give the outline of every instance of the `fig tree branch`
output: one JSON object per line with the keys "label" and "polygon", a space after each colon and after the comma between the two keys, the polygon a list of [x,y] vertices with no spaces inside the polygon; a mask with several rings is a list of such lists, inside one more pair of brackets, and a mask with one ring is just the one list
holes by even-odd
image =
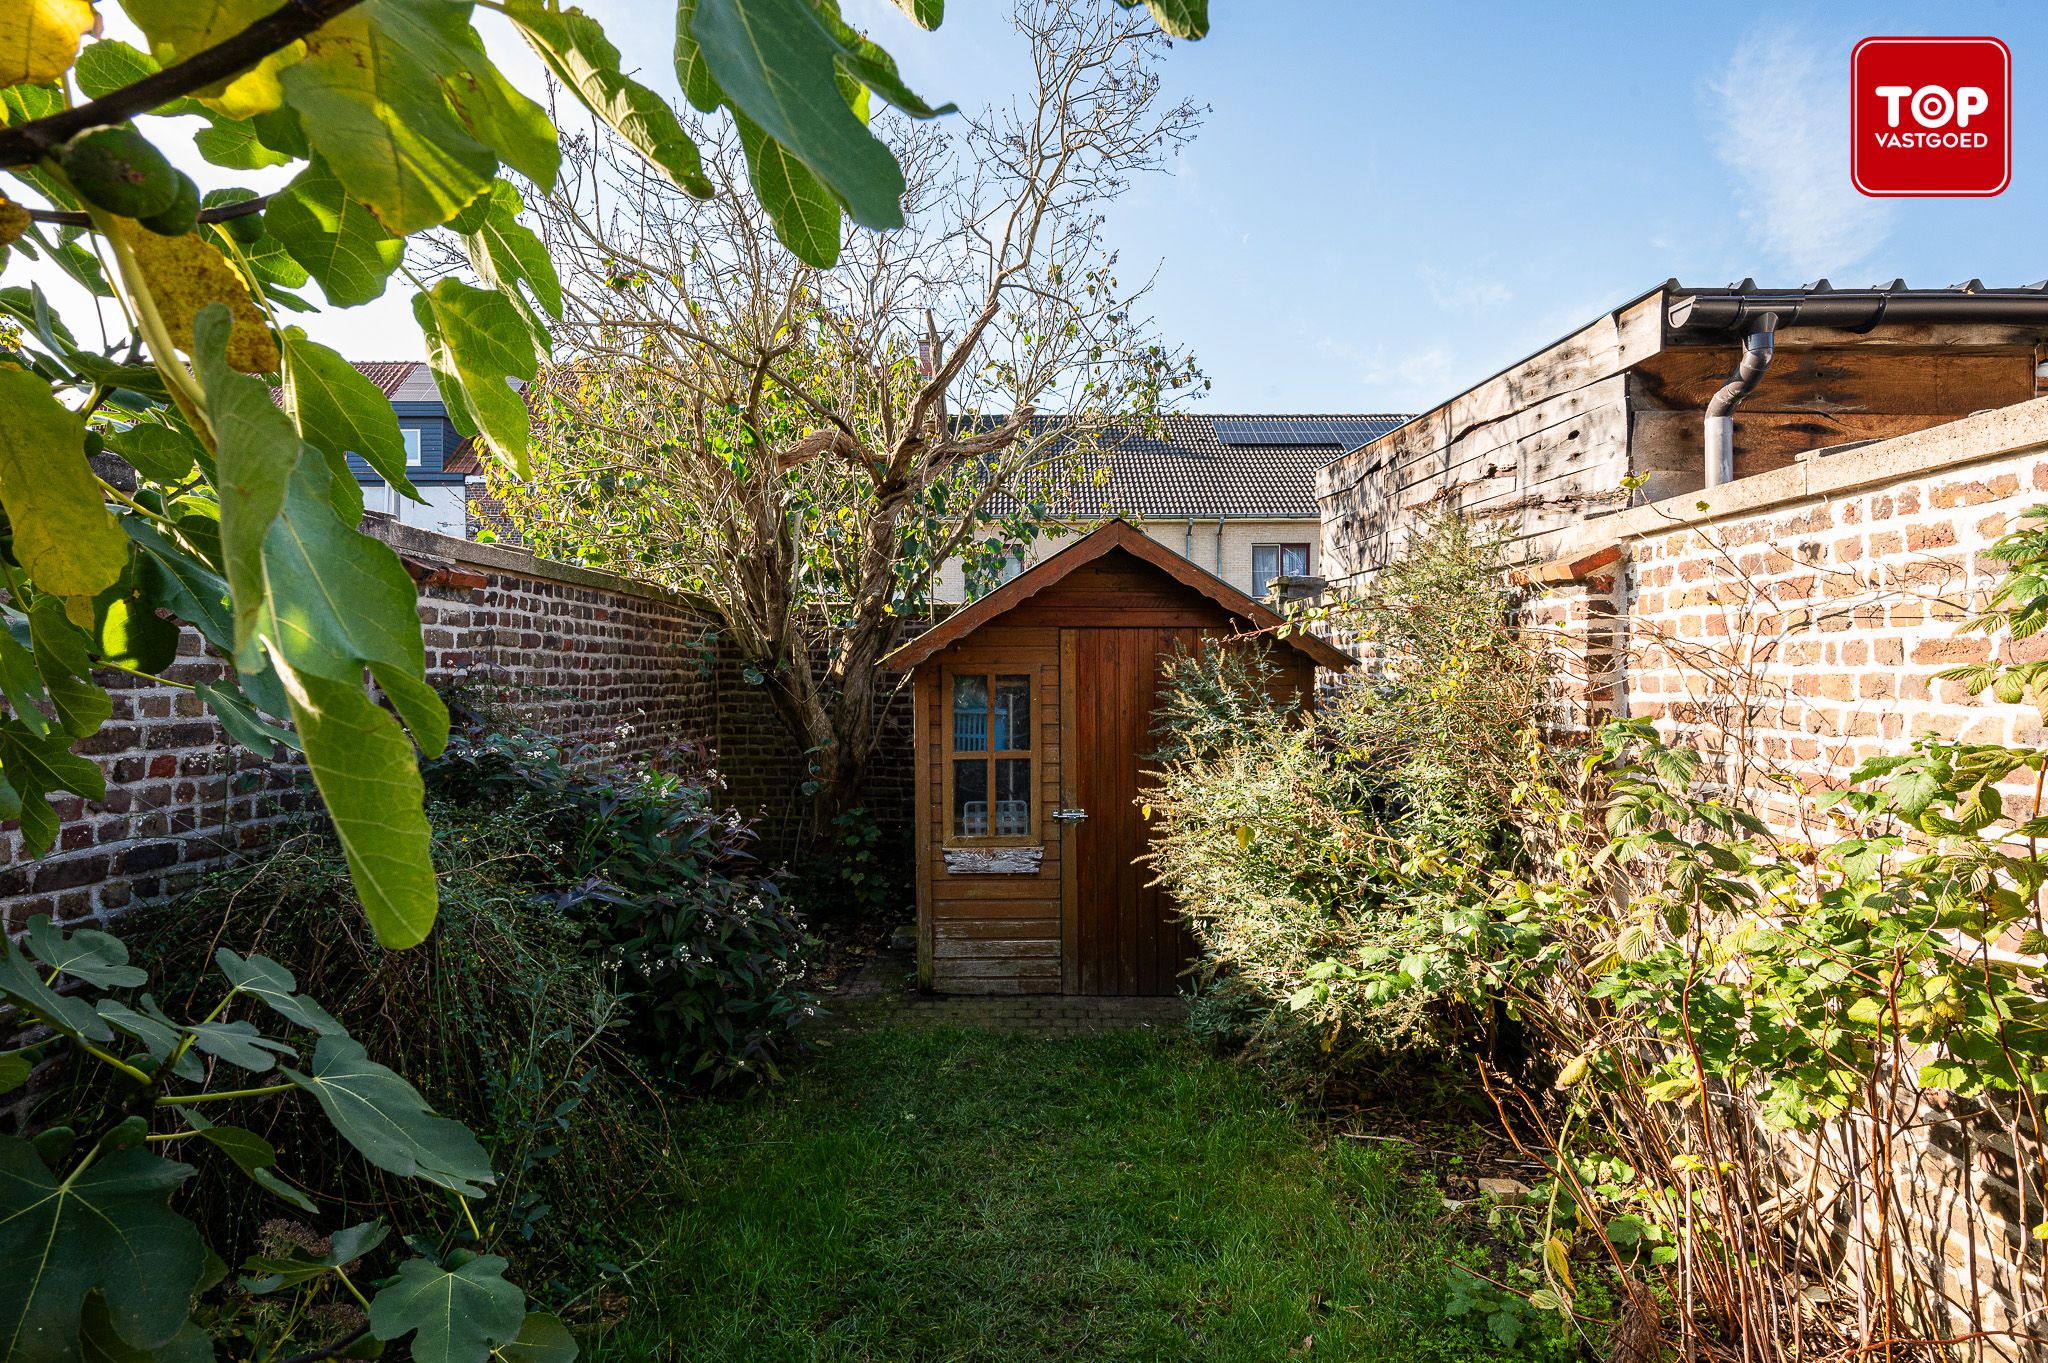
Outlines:
{"label": "fig tree branch", "polygon": [[284,4],[231,37],[162,70],[83,105],[0,130],[0,169],[31,165],[86,129],[125,122],[157,107],[238,74],[316,30],[362,0],[285,0]]}

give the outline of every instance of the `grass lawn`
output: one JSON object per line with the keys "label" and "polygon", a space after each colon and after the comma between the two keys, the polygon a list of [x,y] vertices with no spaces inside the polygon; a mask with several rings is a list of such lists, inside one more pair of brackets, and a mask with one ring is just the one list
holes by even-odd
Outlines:
{"label": "grass lawn", "polygon": [[589,1347],[589,1356],[753,1363],[938,1363],[1057,1359],[1080,1363],[1272,1363],[1289,1358],[1421,1362],[1513,1357],[1443,1314],[1445,1267],[1453,1250],[1435,1189],[1404,1171],[1398,1144],[1334,1140],[1287,1113],[1253,1077],[1205,1055],[1182,1036],[1137,1032],[1043,1040],[980,1031],[904,1029],[844,1035],[777,1090],[692,1109],[674,1159],[675,1193],[644,1208],[670,1227],[657,1255],[634,1275],[634,1306],[622,1323]]}

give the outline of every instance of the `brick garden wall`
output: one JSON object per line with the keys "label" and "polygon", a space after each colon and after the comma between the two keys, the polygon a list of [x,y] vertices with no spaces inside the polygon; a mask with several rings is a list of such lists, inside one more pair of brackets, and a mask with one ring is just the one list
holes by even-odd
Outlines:
{"label": "brick garden wall", "polygon": [[[1938,669],[1992,657],[1990,638],[1955,634],[2003,570],[1983,553],[2028,508],[2048,501],[2048,398],[1588,522],[1536,544],[1552,561],[1533,576],[1570,577],[1542,586],[1525,606],[1525,620],[1556,641],[1561,674],[1555,727],[1577,731],[1607,712],[1647,717],[1713,756],[1726,756],[1730,780],[1762,807],[1771,808],[1775,789],[1761,781],[1766,771],[1796,771],[1831,780],[1865,757],[1899,750],[1921,735],[2041,746],[2048,737],[2033,711],[1969,696],[1960,683],[1935,680]],[[2001,646],[2013,658],[2048,656],[2048,640]]]}
{"label": "brick garden wall", "polygon": [[[709,749],[737,807],[762,817],[768,855],[778,860],[791,854],[805,767],[758,686],[749,686],[706,615],[688,600],[640,583],[535,558],[523,551],[453,539],[374,517],[370,528],[404,557],[418,584],[429,681],[481,692],[525,722],[567,742],[597,744],[621,760],[652,757],[683,743]],[[40,859],[25,858],[14,824],[0,825],[0,925],[16,930],[34,913],[49,913],[65,922],[105,919],[132,905],[171,898],[237,854],[261,845],[316,798],[300,764],[264,761],[232,744],[190,691],[107,671],[97,677],[114,698],[113,718],[81,746],[108,774],[106,800],[58,802],[61,830],[57,847]],[[906,740],[888,745],[869,803],[882,820],[908,821],[911,775]],[[224,668],[188,630],[169,679],[187,684],[219,677]]]}
{"label": "brick garden wall", "polygon": [[[1551,727],[1569,736],[1613,713],[1652,719],[1667,740],[1695,747],[1725,788],[1790,832],[1795,808],[1769,774],[1785,771],[1828,786],[1869,755],[1901,752],[1919,736],[2044,747],[2048,736],[2034,710],[1977,696],[1933,674],[1955,664],[2048,657],[2048,634],[2021,642],[1955,633],[2003,571],[1984,551],[2029,508],[2048,502],[2048,399],[2041,399],[1584,523],[1539,541],[1524,621],[1554,641],[1558,673]],[[1904,1211],[1945,1254],[1928,1314],[1945,1330],[2013,1325],[2015,1304],[2038,1305],[2040,1284],[2021,1281],[2043,1190],[2023,1173],[2039,1156],[2019,1149],[1989,1110],[1962,1123],[1934,1124],[1901,1137],[1888,1156],[1912,1195]],[[1824,1176],[1825,1231],[1851,1260],[1867,1250],[1851,1196],[1838,1198]],[[2022,772],[2007,808],[2028,808],[2033,788]],[[1875,1157],[1867,1151],[1834,1152],[1837,1170]],[[1994,1341],[1993,1356],[2018,1356]]]}

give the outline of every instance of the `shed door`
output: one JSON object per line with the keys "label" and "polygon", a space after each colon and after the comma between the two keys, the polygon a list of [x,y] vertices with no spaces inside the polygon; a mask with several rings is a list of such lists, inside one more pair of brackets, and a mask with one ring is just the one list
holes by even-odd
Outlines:
{"label": "shed door", "polygon": [[1148,885],[1153,872],[1136,860],[1146,852],[1146,827],[1138,804],[1144,783],[1140,757],[1151,749],[1150,720],[1158,686],[1159,659],[1179,642],[1192,647],[1200,632],[1191,628],[1082,628],[1061,632],[1064,746],[1061,779],[1062,805],[1087,812],[1085,821],[1064,823],[1062,986],[1064,993],[1090,995],[1169,995],[1178,991],[1180,971],[1193,954],[1193,943],[1162,890]]}

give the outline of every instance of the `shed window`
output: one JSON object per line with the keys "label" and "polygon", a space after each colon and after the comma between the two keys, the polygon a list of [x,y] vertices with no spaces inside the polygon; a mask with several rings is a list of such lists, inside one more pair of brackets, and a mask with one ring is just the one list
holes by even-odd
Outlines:
{"label": "shed window", "polygon": [[1309,546],[1305,543],[1289,544],[1254,544],[1252,551],[1252,581],[1251,596],[1262,601],[1276,576],[1306,576],[1309,572]]}
{"label": "shed window", "polygon": [[1031,679],[1026,675],[988,674],[955,674],[952,678],[951,834],[956,838],[1029,840],[1033,831],[1031,768]]}

